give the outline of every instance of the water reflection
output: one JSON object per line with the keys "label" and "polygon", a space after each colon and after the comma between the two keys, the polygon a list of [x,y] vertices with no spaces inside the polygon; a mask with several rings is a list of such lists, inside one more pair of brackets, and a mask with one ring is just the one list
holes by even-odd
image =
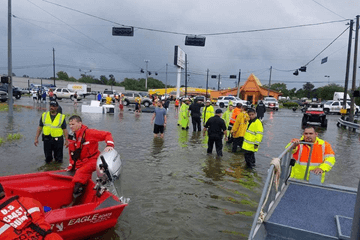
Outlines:
{"label": "water reflection", "polygon": [[211,155],[207,155],[206,162],[205,160],[205,165],[203,168],[203,172],[204,172],[206,177],[210,178],[215,181],[221,181],[223,178],[224,174],[223,169],[222,162],[220,157],[214,157]]}
{"label": "water reflection", "polygon": [[188,140],[188,130],[182,130],[182,129],[178,127],[178,137],[179,135],[178,140],[179,144],[181,147],[185,147],[189,144],[187,144]]}
{"label": "water reflection", "polygon": [[159,156],[156,156],[161,153],[164,147],[164,139],[159,137],[154,137],[153,140],[153,145],[151,154],[154,158]]}

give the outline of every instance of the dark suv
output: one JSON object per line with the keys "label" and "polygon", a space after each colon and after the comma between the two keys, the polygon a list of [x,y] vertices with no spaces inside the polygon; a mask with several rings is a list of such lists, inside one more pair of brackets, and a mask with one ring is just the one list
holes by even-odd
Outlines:
{"label": "dark suv", "polygon": [[[13,95],[16,99],[20,99],[21,97],[21,93],[22,93],[20,89],[13,87]],[[6,84],[4,84],[0,86],[0,91],[4,91],[8,93],[8,85]]]}

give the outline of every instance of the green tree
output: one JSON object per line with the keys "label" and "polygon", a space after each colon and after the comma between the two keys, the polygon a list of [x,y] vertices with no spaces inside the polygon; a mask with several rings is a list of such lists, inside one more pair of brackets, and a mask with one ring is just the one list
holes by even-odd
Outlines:
{"label": "green tree", "polygon": [[336,84],[330,84],[325,86],[324,86],[317,89],[318,98],[321,98],[323,100],[328,100],[333,99],[334,92],[344,92],[344,87],[341,86]]}
{"label": "green tree", "polygon": [[57,72],[58,79],[65,80],[65,81],[69,81],[69,77],[67,73],[63,71],[58,71],[60,72]]}
{"label": "green tree", "polygon": [[108,83],[108,79],[105,75],[101,75],[100,78],[100,84],[107,85]]}
{"label": "green tree", "polygon": [[81,78],[79,78],[78,82],[87,83],[95,83],[95,81],[94,76],[91,75],[81,74]]}
{"label": "green tree", "polygon": [[113,74],[110,74],[109,77],[109,81],[108,79],[107,85],[109,85],[113,86],[117,85],[117,83]]}
{"label": "green tree", "polygon": [[307,82],[307,83],[303,85],[303,89],[305,94],[305,97],[306,95],[308,99],[309,98],[313,95],[311,93],[315,86],[311,83],[309,82]]}

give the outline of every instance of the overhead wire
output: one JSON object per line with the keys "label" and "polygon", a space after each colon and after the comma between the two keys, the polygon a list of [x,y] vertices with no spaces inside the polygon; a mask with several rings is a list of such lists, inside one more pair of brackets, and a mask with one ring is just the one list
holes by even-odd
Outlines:
{"label": "overhead wire", "polygon": [[[69,27],[87,38],[91,40],[102,47],[108,51],[111,55],[114,54],[113,50],[112,50],[105,46],[101,43],[92,38],[74,27],[57,17],[39,6],[29,0],[27,1],[29,2],[40,9],[56,19],[63,23]],[[123,60],[128,62],[134,65],[139,68],[140,68],[139,66],[135,64],[120,56]]]}
{"label": "overhead wire", "polygon": [[[295,25],[291,26],[280,27],[270,28],[261,29],[245,30],[237,31],[225,32],[211,33],[195,34],[198,35],[204,36],[225,35],[233,34],[246,33],[257,32],[268,31],[279,30],[295,28],[313,26],[328,24],[341,22],[349,20],[350,19],[347,19],[343,20],[339,20],[324,22],[308,24]],[[143,30],[172,34],[179,35],[195,35],[193,34],[186,33],[180,32],[176,32],[172,31],[162,30],[150,28],[141,27],[132,25],[119,23],[114,21],[110,20],[91,14],[72,8],[56,3],[46,0],[42,0],[45,2],[73,11],[92,17],[108,22],[118,25],[126,27],[131,27]]]}
{"label": "overhead wire", "polygon": [[344,19],[346,19],[346,18],[340,15],[326,7],[318,2],[314,0],[311,0],[314,2],[327,10],[336,15]]}

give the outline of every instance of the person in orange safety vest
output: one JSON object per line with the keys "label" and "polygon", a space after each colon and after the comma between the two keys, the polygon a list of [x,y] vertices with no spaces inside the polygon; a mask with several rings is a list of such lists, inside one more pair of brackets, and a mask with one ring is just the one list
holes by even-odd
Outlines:
{"label": "person in orange safety vest", "polygon": [[335,163],[335,154],[329,143],[317,137],[318,133],[315,131],[314,127],[309,126],[304,129],[303,136],[299,139],[293,139],[288,145],[288,147],[291,143],[295,143],[296,147],[293,151],[293,157],[296,161],[296,165],[292,167],[291,178],[299,179],[303,180],[304,179],[311,147],[305,144],[300,144],[300,141],[303,141],[313,143],[313,148],[311,158],[310,165],[307,176],[307,181],[311,172],[315,173],[316,175],[321,174],[321,182],[324,182],[325,178],[325,173],[331,170]]}
{"label": "person in orange safety vest", "polygon": [[[235,108],[233,109],[232,114],[230,118],[229,127],[228,125],[228,129],[231,133],[232,128],[235,123],[237,116],[241,111],[242,105],[241,103],[237,103]],[[233,136],[231,135],[228,139],[227,143],[229,144],[233,142]]]}
{"label": "person in orange safety vest", "polygon": [[90,129],[82,123],[82,119],[78,115],[74,115],[69,118],[69,124],[70,128],[74,134],[74,140],[69,139],[69,152],[70,156],[69,159],[70,163],[66,171],[76,171],[72,181],[74,185],[73,202],[69,206],[73,206],[82,194],[87,183],[89,179],[91,179],[92,174],[96,169],[96,163],[97,159],[100,154],[98,147],[98,143],[101,141],[105,141],[106,145],[105,151],[110,151],[114,149],[114,141],[110,132],[105,131],[101,131],[94,129]]}
{"label": "person in orange safety vest", "polygon": [[56,233],[52,233],[50,224],[45,221],[45,219],[42,205],[35,199],[26,197],[12,196],[7,197],[4,188],[0,183],[0,240],[21,240],[59,240],[64,239]]}

